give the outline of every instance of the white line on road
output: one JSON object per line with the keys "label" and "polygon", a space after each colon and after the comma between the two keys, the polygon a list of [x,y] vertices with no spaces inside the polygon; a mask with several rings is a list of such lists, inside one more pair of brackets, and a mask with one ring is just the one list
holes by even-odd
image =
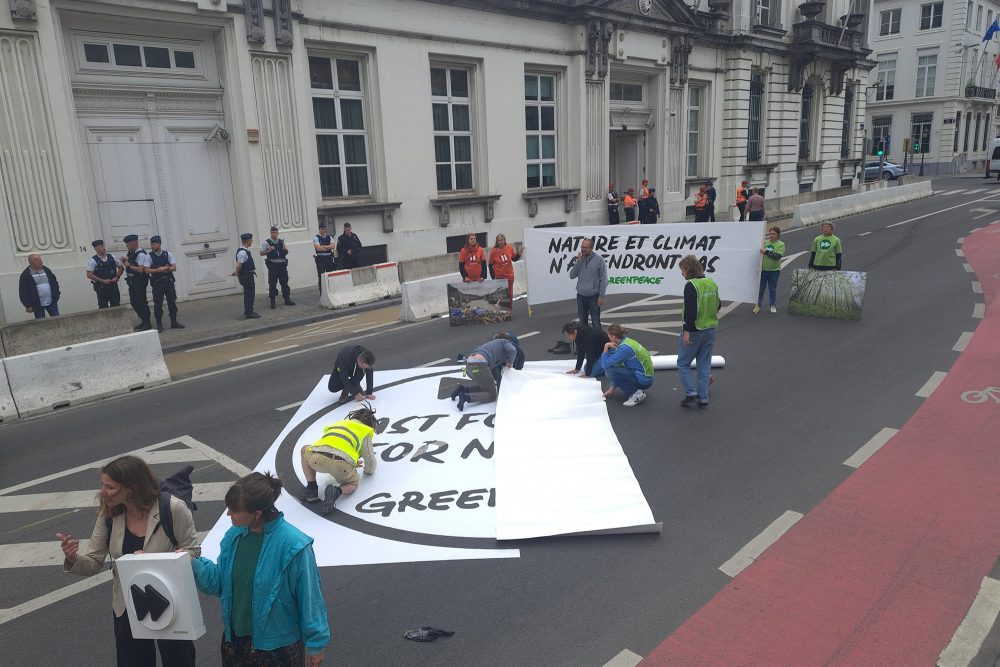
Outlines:
{"label": "white line on road", "polygon": [[788,255],[782,258],[781,263],[781,268],[785,268],[789,264],[797,258],[803,255],[807,255],[807,251],[804,251]]}
{"label": "white line on road", "polygon": [[290,404],[275,408],[278,411],[284,411],[300,407],[305,401],[304,400],[296,402]]}
{"label": "white line on road", "polygon": [[446,357],[446,358],[437,359],[433,361],[418,365],[417,367],[422,368],[436,365],[440,363],[450,361],[450,359]]}
{"label": "white line on road", "polygon": [[985,311],[985,303],[975,303],[972,317],[978,319],[983,319]]}
{"label": "white line on road", "polygon": [[873,233],[869,231],[869,232],[860,233],[858,236],[860,237],[865,236],[872,234]]}
{"label": "white line on road", "polygon": [[741,549],[734,556],[718,568],[730,577],[735,577],[758,558],[767,548],[773,544],[798,521],[804,516],[800,513],[789,510],[785,512],[762,532]]}
{"label": "white line on road", "polygon": [[929,398],[932,394],[943,381],[947,375],[947,372],[935,371],[923,386],[914,394],[918,397],[925,398]]}
{"label": "white line on road", "polygon": [[892,437],[898,433],[898,429],[895,429],[886,427],[874,436],[863,446],[843,463],[843,464],[853,468],[858,468],[887,443]]}
{"label": "white line on road", "polygon": [[972,266],[971,268],[971,265],[967,263],[963,263],[963,267],[967,273],[974,273],[974,270]]}
{"label": "white line on road", "polygon": [[109,569],[93,576],[10,608],[0,609],[0,625],[42,608],[49,605],[100,585],[112,579],[112,573]]}
{"label": "white line on road", "polygon": [[682,313],[682,308],[677,308],[675,309],[661,309],[645,311],[626,311],[619,313],[615,319],[619,319],[635,317],[655,317],[667,315],[678,315]]}
{"label": "white line on road", "polygon": [[[69,491],[8,495],[0,498],[0,513],[39,511],[96,507],[95,490],[85,490],[83,491]],[[212,501],[223,500],[227,491],[232,486],[232,482],[210,482],[193,485],[193,501]]]}
{"label": "white line on road", "polygon": [[529,337],[537,335],[541,333],[541,331],[532,331],[527,333],[518,335],[517,338],[520,340],[522,340]]}
{"label": "white line on road", "polygon": [[245,337],[227,341],[225,341],[208,345],[192,348],[185,350],[185,352],[194,352],[230,344],[246,341],[251,339],[253,337]]}
{"label": "white line on road", "polygon": [[971,285],[973,293],[979,294],[983,294],[982,284],[978,281],[972,281]]}
{"label": "white line on road", "polygon": [[274,353],[299,347],[297,344],[293,344],[258,353],[238,357],[230,359],[230,362],[236,362],[250,359],[274,354]]}
{"label": "white line on road", "polygon": [[980,192],[984,192],[988,190],[987,188],[981,188],[977,189],[969,190],[965,191],[965,194],[969,195],[976,194]]}
{"label": "white line on road", "polygon": [[398,322],[386,322],[384,323],[376,324],[361,328],[355,330],[355,333],[360,333],[365,332],[385,326],[391,324],[395,324]]}
{"label": "white line on road", "polygon": [[983,229],[982,227],[976,227],[978,228],[973,228],[969,233],[971,234],[979,231]]}
{"label": "white line on road", "polygon": [[956,240],[956,244],[961,245],[964,241],[965,237],[958,237]]}
{"label": "white line on road", "polygon": [[984,576],[980,589],[967,614],[958,628],[949,644],[940,655],[936,663],[938,667],[966,667],[979,653],[983,643],[991,630],[1000,612],[1000,581]]}
{"label": "white line on road", "polygon": [[965,253],[964,252],[961,248],[957,248],[956,250],[955,248],[955,252],[958,257],[965,257]]}
{"label": "white line on road", "polygon": [[[892,227],[916,221],[942,213],[956,209],[966,207],[972,204],[988,199],[988,197],[984,197],[979,199],[967,202],[913,218],[889,225],[887,227]],[[805,229],[808,227],[803,227],[795,230],[788,230],[791,231],[798,231],[798,229]]]}
{"label": "white line on road", "polygon": [[603,667],[634,667],[642,661],[643,657],[628,649],[624,649],[612,659],[603,665]]}
{"label": "white line on road", "polygon": [[953,351],[960,352],[964,351],[968,344],[971,340],[974,332],[963,332],[960,336],[958,340],[952,349]]}

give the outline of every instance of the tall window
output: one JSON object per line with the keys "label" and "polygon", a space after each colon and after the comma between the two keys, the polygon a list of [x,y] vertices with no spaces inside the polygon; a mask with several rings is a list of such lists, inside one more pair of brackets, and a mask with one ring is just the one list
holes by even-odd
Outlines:
{"label": "tall window", "polygon": [[978,5],[976,15],[976,33],[982,33],[983,6],[982,5]]}
{"label": "tall window", "polygon": [[937,54],[930,54],[922,55],[918,55],[915,97],[934,96],[936,74]]}
{"label": "tall window", "polygon": [[852,151],[854,107],[854,85],[849,85],[845,88],[844,99],[844,111],[842,123],[841,158],[850,158]]}
{"label": "tall window", "polygon": [[525,86],[525,113],[527,176],[527,188],[556,187],[556,154],[556,80],[554,76],[546,75],[526,74],[524,78]]}
{"label": "tall window", "polygon": [[309,63],[321,193],[323,198],[370,196],[364,83],[362,76],[362,63],[359,59],[309,56]]}
{"label": "tall window", "polygon": [[878,116],[872,118],[872,132],[871,155],[877,154],[877,147],[880,140],[885,142],[886,155],[889,153],[891,137],[892,116]]}
{"label": "tall window", "polygon": [[876,95],[876,101],[890,100],[894,99],[894,89],[896,66],[896,55],[880,57],[878,61],[878,73]]}
{"label": "tall window", "polygon": [[800,117],[799,147],[798,156],[799,160],[809,160],[811,153],[812,119],[813,93],[813,89],[810,84],[806,84],[803,88],[802,93]]}
{"label": "tall window", "polygon": [[772,8],[772,0],[756,0],[757,22],[760,25],[767,26],[771,25],[774,18],[773,13],[776,8]]}
{"label": "tall window", "polygon": [[471,111],[470,70],[456,67],[431,67],[431,85],[436,174],[438,191],[468,191],[474,189],[473,168],[473,139]]}
{"label": "tall window", "polygon": [[991,131],[991,114],[987,113],[985,119],[983,131],[982,150],[986,150],[988,147],[988,142],[990,137]]}
{"label": "tall window", "polygon": [[923,30],[938,28],[942,27],[943,9],[944,2],[939,2],[935,3],[921,5],[920,29]]}
{"label": "tall window", "polygon": [[967,0],[967,10],[965,24],[965,30],[971,31],[972,27],[972,23],[973,11],[974,4],[972,0]]}
{"label": "tall window", "polygon": [[702,121],[702,106],[704,102],[704,88],[690,85],[688,100],[687,158],[687,177],[694,177],[699,175],[699,161]]}
{"label": "tall window", "polygon": [[747,163],[756,163],[760,161],[761,156],[763,125],[763,116],[764,78],[761,73],[752,73],[750,85]]}
{"label": "tall window", "polygon": [[960,139],[960,133],[962,122],[962,112],[960,111],[956,113],[955,122],[954,142],[953,147],[953,152],[957,153],[959,151]]}
{"label": "tall window", "polygon": [[966,114],[966,120],[963,143],[963,152],[968,153],[969,151],[969,141],[970,129],[972,122],[972,113],[971,111]]}
{"label": "tall window", "polygon": [[919,150],[914,152],[923,153],[930,153],[931,130],[933,121],[933,113],[920,113],[911,115],[911,137],[912,145],[919,144]]}
{"label": "tall window", "polygon": [[898,34],[900,31],[901,15],[901,8],[887,10],[880,12],[880,35],[884,35]]}
{"label": "tall window", "polygon": [[973,139],[973,151],[978,150],[978,146],[980,141],[981,132],[982,116],[982,112],[977,112],[975,122],[975,131]]}

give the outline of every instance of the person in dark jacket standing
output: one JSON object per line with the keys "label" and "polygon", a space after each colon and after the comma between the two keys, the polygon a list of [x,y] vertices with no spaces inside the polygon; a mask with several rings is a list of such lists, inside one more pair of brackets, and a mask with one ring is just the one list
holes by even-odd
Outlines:
{"label": "person in dark jacket standing", "polygon": [[362,243],[357,235],[353,234],[351,223],[345,223],[343,226],[343,233],[338,237],[336,247],[341,269],[352,269],[360,266]]}
{"label": "person in dark jacket standing", "polygon": [[589,320],[597,330],[601,328],[600,315],[607,287],[607,267],[603,257],[593,252],[593,240],[584,238],[580,243],[580,250],[570,271],[569,278],[577,280],[576,288],[577,294],[578,316],[581,324],[587,324]]}
{"label": "person in dark jacket standing", "polygon": [[261,316],[254,311],[255,287],[255,264],[250,252],[253,239],[253,233],[243,233],[241,237],[242,247],[237,250],[235,271],[230,275],[236,276],[243,289],[244,301],[244,319],[255,319]]}
{"label": "person in dark jacket standing", "polygon": [[138,245],[139,236],[135,234],[129,234],[122,239],[126,246],[127,254],[119,258],[125,268],[126,280],[129,290],[130,305],[140,320],[140,324],[134,328],[137,332],[152,329],[150,318],[151,316],[147,294],[149,279],[144,270],[144,256],[147,252]]}
{"label": "person in dark jacket standing", "polygon": [[650,188],[648,196],[639,202],[640,216],[640,224],[655,224],[660,214],[655,188]]}
{"label": "person in dark jacket standing", "polygon": [[716,221],[715,214],[715,207],[717,196],[717,192],[712,181],[706,181],[705,185],[706,187],[706,194],[708,198],[708,203],[706,209],[707,217],[707,221],[714,222]]}
{"label": "person in dark jacket standing", "polygon": [[326,273],[335,270],[335,265],[334,252],[336,245],[332,236],[327,233],[327,227],[325,223],[320,223],[318,230],[318,234],[313,238],[314,254],[314,259],[316,266],[318,278],[318,285],[321,291],[321,286],[322,276]]}
{"label": "person in dark jacket standing", "polygon": [[[352,397],[357,401],[368,400],[374,400],[373,387],[373,370],[375,363],[375,357],[373,353],[360,345],[350,345],[341,349],[337,356],[328,384],[328,390],[332,393],[340,391],[338,403],[348,402]],[[365,378],[365,390],[360,387],[361,378]]]}
{"label": "person in dark jacket standing", "polygon": [[611,341],[606,332],[601,329],[595,329],[574,321],[564,325],[562,332],[571,343],[575,343],[577,352],[577,359],[575,369],[567,371],[567,374],[574,375],[583,371],[582,377],[596,378],[604,375],[604,370],[601,364],[600,359],[606,344]]}
{"label": "person in dark jacket standing", "polygon": [[148,274],[152,291],[154,305],[153,312],[158,332],[162,332],[163,300],[166,299],[171,328],[176,329],[182,329],[186,327],[178,322],[178,311],[176,303],[176,291],[174,286],[175,280],[173,275],[176,271],[176,260],[169,251],[161,249],[161,236],[152,236],[150,240],[151,248],[144,258],[144,270]]}
{"label": "person in dark jacket standing", "polygon": [[281,292],[285,305],[296,305],[290,298],[290,289],[288,283],[288,250],[284,240],[279,237],[279,230],[278,226],[271,226],[270,231],[270,238],[264,240],[259,251],[260,255],[265,256],[265,263],[268,275],[269,299],[271,309],[275,309],[279,281],[281,286]]}
{"label": "person in dark jacket standing", "polygon": [[118,283],[124,270],[124,266],[119,259],[112,256],[106,252],[104,240],[99,239],[91,242],[96,254],[89,259],[86,268],[86,276],[92,283],[97,296],[99,309],[118,306],[120,302],[120,292]]}
{"label": "person in dark jacket standing", "polygon": [[60,294],[59,284],[53,272],[43,265],[41,255],[33,254],[28,256],[28,267],[21,273],[19,281],[19,298],[27,313],[33,313],[35,319],[41,319],[48,315],[54,317],[59,315],[57,304]]}

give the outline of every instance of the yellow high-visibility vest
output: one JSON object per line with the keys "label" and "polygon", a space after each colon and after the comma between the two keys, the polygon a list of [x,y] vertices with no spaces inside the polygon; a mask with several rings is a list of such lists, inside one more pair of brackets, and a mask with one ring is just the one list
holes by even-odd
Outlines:
{"label": "yellow high-visibility vest", "polygon": [[308,448],[312,449],[318,447],[329,447],[345,454],[352,463],[356,464],[361,456],[363,443],[366,437],[372,437],[375,431],[370,427],[358,421],[350,419],[344,419],[324,428],[323,436]]}

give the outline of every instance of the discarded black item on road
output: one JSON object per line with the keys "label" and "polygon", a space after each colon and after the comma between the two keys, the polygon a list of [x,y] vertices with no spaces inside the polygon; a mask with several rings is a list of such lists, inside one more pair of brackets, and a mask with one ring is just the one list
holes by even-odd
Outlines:
{"label": "discarded black item on road", "polygon": [[449,631],[427,626],[414,630],[408,630],[404,632],[403,637],[405,639],[421,642],[428,642],[433,641],[438,637],[449,637],[455,634],[453,631]]}
{"label": "discarded black item on road", "polygon": [[554,354],[570,354],[572,350],[569,342],[563,340],[559,340],[553,347],[548,349],[547,351]]}

